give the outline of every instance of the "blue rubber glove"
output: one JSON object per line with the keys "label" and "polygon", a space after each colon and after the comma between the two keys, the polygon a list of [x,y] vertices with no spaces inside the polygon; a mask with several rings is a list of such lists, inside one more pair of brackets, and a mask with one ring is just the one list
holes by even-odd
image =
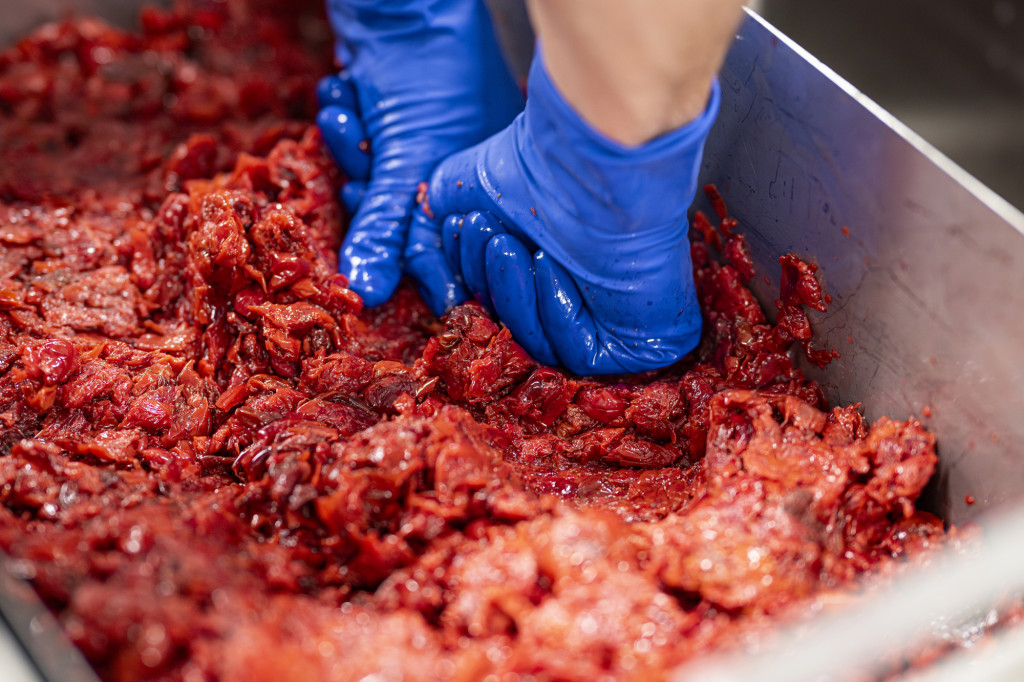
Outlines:
{"label": "blue rubber glove", "polygon": [[339,41],[337,56],[345,71],[321,81],[319,92],[322,107],[318,120],[325,142],[349,180],[342,192],[342,200],[354,215],[340,253],[339,270],[349,278],[350,285],[370,307],[381,304],[391,296],[402,274],[402,258],[418,184],[428,179],[431,170],[443,157],[472,145],[507,126],[522,109],[523,98],[501,56],[488,11],[481,0],[328,0],[328,15]]}
{"label": "blue rubber glove", "polygon": [[695,292],[689,248],[687,210],[694,197],[704,143],[719,108],[720,90],[715,82],[706,111],[695,121],[639,147],[624,147],[593,130],[563,99],[547,75],[539,48],[529,75],[526,109],[509,127],[479,145],[449,157],[437,167],[430,180],[426,203],[414,216],[405,268],[417,279],[429,304],[438,314],[469,294],[494,310],[520,344],[538,361],[562,365],[579,375],[631,373],[669,366],[695,347],[700,337],[701,317]]}

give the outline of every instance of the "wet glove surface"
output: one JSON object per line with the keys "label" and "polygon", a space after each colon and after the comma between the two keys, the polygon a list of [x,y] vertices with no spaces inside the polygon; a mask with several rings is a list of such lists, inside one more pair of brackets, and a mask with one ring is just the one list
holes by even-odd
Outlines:
{"label": "wet glove surface", "polygon": [[341,250],[339,268],[368,306],[380,305],[391,296],[402,274],[402,261],[417,185],[426,180],[434,167],[443,157],[474,144],[507,126],[522,109],[522,96],[502,59],[488,12],[481,0],[412,0],[381,2],[362,0],[328,0],[328,13],[338,41],[338,61],[345,66],[341,74],[323,79],[318,90],[322,108],[317,120],[328,148],[349,179],[341,195],[353,218]]}
{"label": "wet glove surface", "polygon": [[528,352],[544,363],[562,365],[580,375],[641,372],[670,365],[696,346],[702,329],[689,252],[687,209],[693,200],[704,143],[720,105],[717,81],[705,112],[695,121],[639,147],[624,147],[594,131],[562,98],[546,73],[539,50],[529,76],[527,108],[509,127],[480,144],[446,159],[431,176],[426,204],[415,213],[406,256],[406,268],[416,278],[431,307],[439,313],[471,295],[494,310]]}

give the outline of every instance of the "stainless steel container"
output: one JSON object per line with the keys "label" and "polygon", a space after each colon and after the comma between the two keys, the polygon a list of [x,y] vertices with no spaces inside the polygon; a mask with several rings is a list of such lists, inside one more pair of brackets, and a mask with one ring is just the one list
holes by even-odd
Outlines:
{"label": "stainless steel container", "polygon": [[[1024,328],[1024,215],[957,166],[817,60],[752,14],[746,21],[722,71],[723,109],[707,147],[702,180],[719,185],[749,242],[758,271],[777,274],[776,258],[790,251],[816,263],[832,302],[827,313],[811,316],[818,345],[838,350],[842,356],[823,370],[805,366],[835,404],[863,403],[866,416],[920,417],[938,438],[939,471],[923,503],[952,523],[981,522],[984,539],[971,555],[947,557],[842,613],[788,628],[776,643],[760,646],[748,657],[734,655],[680,672],[679,680],[840,680],[852,670],[871,671],[876,660],[928,639],[951,642],[984,629],[996,599],[1024,589],[1024,508],[1020,507],[1024,478],[1018,450],[1024,440],[1024,370],[1017,356]],[[1024,680],[1024,635],[1013,632],[989,640],[981,654],[954,654],[914,676],[916,680]],[[754,281],[754,290],[768,311],[778,287],[777,275],[770,282]]]}
{"label": "stainless steel container", "polygon": [[[1024,487],[1024,469],[1017,451],[1024,439],[1024,366],[1017,357],[1024,331],[1024,215],[986,188],[808,54],[752,14],[746,19],[722,72],[723,109],[707,146],[702,181],[717,183],[748,239],[758,271],[769,275],[770,283],[755,281],[754,289],[769,311],[778,288],[778,257],[791,251],[819,265],[822,279],[833,300],[828,312],[813,317],[819,345],[839,350],[840,358],[823,370],[807,368],[834,403],[863,402],[866,416],[920,417],[939,439],[940,468],[926,504],[952,523],[981,518],[1018,500]],[[36,24],[73,4],[80,13],[96,13],[119,23],[127,23],[139,0],[40,0],[34,3],[4,3],[0,8],[0,44],[7,44]],[[994,576],[1024,558],[990,553],[982,557]],[[800,679],[783,654],[768,662],[783,679]],[[922,599],[939,603],[951,586],[938,581]],[[742,679],[742,666],[729,673],[719,679]],[[889,622],[884,606],[872,618]],[[508,42],[522,54],[525,39]],[[920,599],[899,606],[913,609]]]}
{"label": "stainless steel container", "polygon": [[[920,417],[938,437],[941,465],[930,503],[949,522],[958,523],[1017,497],[1024,488],[1024,468],[1016,465],[1024,431],[1024,367],[1017,357],[1024,329],[1024,216],[812,57],[751,15],[744,26],[722,72],[723,108],[706,151],[703,180],[718,184],[748,239],[759,272],[778,273],[774,260],[790,251],[816,262],[833,301],[828,312],[812,318],[819,344],[840,351],[841,357],[822,371],[808,370],[823,385],[831,402],[863,402],[867,416]],[[777,288],[777,277],[770,285],[755,280],[754,289],[769,310]]]}

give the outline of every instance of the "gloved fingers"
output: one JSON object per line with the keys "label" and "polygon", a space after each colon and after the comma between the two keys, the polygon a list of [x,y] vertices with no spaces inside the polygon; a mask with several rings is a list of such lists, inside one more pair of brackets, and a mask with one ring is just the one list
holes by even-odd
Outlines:
{"label": "gloved fingers", "polygon": [[356,111],[358,110],[358,99],[355,85],[347,71],[342,71],[341,73],[324,77],[318,82],[317,91],[318,101],[321,109],[333,105]]}
{"label": "gloved fingers", "polygon": [[415,188],[403,191],[398,187],[393,188],[379,181],[369,185],[358,211],[353,217],[341,248],[339,260],[339,271],[348,276],[350,288],[362,296],[365,306],[372,307],[384,303],[396,289],[402,274],[402,257],[409,229],[410,213],[414,204]]}
{"label": "gloved fingers", "polygon": [[466,215],[474,211],[488,209],[493,203],[486,190],[477,179],[476,166],[477,149],[471,148],[453,154],[438,164],[431,175],[428,185],[427,199],[431,211],[435,216]]}
{"label": "gloved fingers", "polygon": [[[431,175],[427,193],[427,204],[434,216],[468,216],[476,211],[490,216],[490,225],[498,226],[498,230],[514,235],[519,241],[535,250],[536,246],[527,232],[516,225],[514,218],[508,222],[503,222],[499,217],[503,212],[499,201],[502,194],[481,180],[478,170],[478,158],[482,151],[480,145],[451,155],[438,164]],[[461,235],[456,239],[445,239],[445,248],[450,249],[454,244],[462,252],[457,255],[453,252],[448,255],[453,268],[461,272],[464,268],[462,264],[464,239],[461,234],[465,225],[447,226],[451,235]]]}
{"label": "gloved fingers", "polygon": [[527,247],[518,239],[507,233],[499,233],[487,243],[484,258],[486,265],[486,274],[492,302],[497,315],[509,329],[517,342],[537,361],[550,365],[559,364],[540,319],[538,313],[533,256]]}
{"label": "gloved fingers", "polygon": [[356,214],[361,204],[367,189],[367,183],[362,181],[350,180],[342,186],[340,193],[340,198],[349,215]]}
{"label": "gloved fingers", "polygon": [[489,309],[492,305],[486,270],[485,252],[491,239],[504,231],[497,220],[492,214],[479,211],[474,211],[467,215],[462,225],[459,242],[461,272],[468,291],[476,300]]}
{"label": "gloved fingers", "polygon": [[355,109],[336,105],[325,106],[318,114],[317,122],[325,143],[333,158],[346,175],[351,179],[362,181],[368,180],[370,175],[371,159],[366,142],[367,136],[364,126],[356,114]]}
{"label": "gloved fingers", "polygon": [[405,262],[405,271],[416,280],[420,291],[428,305],[436,315],[442,315],[453,307],[469,299],[468,294],[457,271],[451,269],[442,248],[442,234],[438,221],[428,216],[419,206],[413,210],[407,245],[404,252]]}
{"label": "gloved fingers", "polygon": [[609,356],[603,347],[599,332],[591,313],[584,304],[580,291],[570,273],[541,250],[534,255],[537,304],[540,321],[549,338],[558,340],[555,351],[562,364],[577,375],[609,374],[623,373],[623,369]]}
{"label": "gloved fingers", "polygon": [[460,214],[453,214],[445,218],[442,228],[442,245],[447,264],[452,272],[461,274],[462,270],[461,265],[461,253],[460,249],[461,237],[461,232],[465,216]]}

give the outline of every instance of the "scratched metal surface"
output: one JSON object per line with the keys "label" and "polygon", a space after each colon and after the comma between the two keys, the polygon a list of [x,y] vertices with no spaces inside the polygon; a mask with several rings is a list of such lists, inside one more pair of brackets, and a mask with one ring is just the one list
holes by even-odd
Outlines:
{"label": "scratched metal surface", "polygon": [[827,313],[812,317],[819,345],[838,350],[842,356],[823,371],[809,369],[835,403],[863,402],[868,418],[919,416],[938,437],[941,466],[928,503],[953,522],[961,522],[988,508],[1020,497],[1024,482],[1020,445],[1024,440],[1024,367],[1019,359],[1024,326],[1024,216],[755,15],[749,15],[722,71],[723,108],[706,150],[702,180],[717,183],[748,238],[758,271],[770,274],[771,284],[755,280],[755,293],[768,305],[778,293],[778,256],[791,251],[819,265],[821,277],[833,301]]}

